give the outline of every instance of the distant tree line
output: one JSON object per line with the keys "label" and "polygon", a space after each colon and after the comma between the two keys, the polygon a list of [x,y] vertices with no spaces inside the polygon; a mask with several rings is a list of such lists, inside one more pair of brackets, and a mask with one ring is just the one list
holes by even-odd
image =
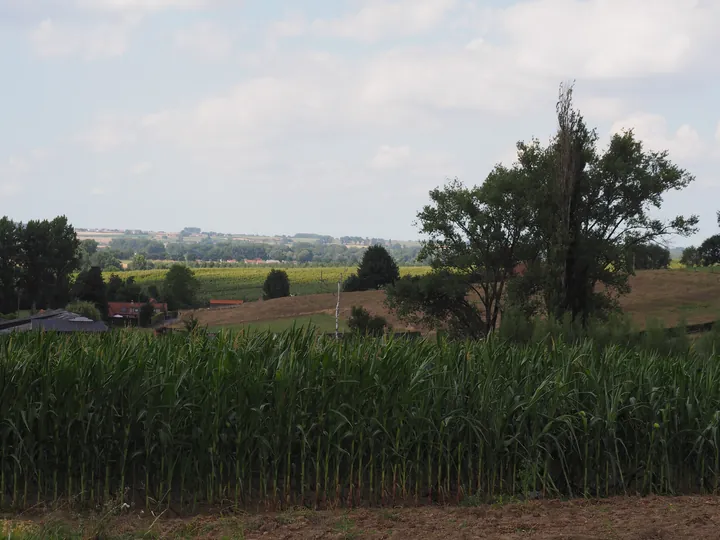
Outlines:
{"label": "distant tree line", "polygon": [[[120,260],[131,260],[129,270],[143,270],[152,268],[150,261],[163,261],[202,262],[206,263],[232,260],[241,262],[247,259],[275,260],[283,263],[340,266],[353,266],[359,264],[366,249],[337,244],[319,242],[297,242],[291,245],[283,244],[278,245],[266,244],[224,242],[214,243],[208,237],[195,244],[181,242],[171,243],[166,246],[158,240],[135,238],[116,238],[110,241],[108,249],[97,249],[97,244],[93,240],[87,241],[87,251],[83,252],[81,267],[99,266],[107,271],[117,271],[123,268]],[[420,246],[404,246],[400,244],[392,244],[385,247],[400,265],[410,265],[419,264],[417,258],[420,251]]]}

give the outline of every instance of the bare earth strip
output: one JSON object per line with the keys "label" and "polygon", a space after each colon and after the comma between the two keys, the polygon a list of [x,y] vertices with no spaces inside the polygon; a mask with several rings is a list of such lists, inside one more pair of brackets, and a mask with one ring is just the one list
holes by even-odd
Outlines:
{"label": "bare earth strip", "polygon": [[624,497],[601,500],[541,501],[490,506],[389,508],[325,511],[298,509],[280,513],[240,514],[219,510],[190,518],[148,515],[132,509],[122,516],[97,518],[67,513],[54,513],[5,521],[0,520],[0,528],[5,536],[12,529],[38,533],[44,538],[197,538],[218,539],[222,538],[284,540],[297,539],[476,539],[520,540],[530,538],[540,540],[706,540],[720,538],[720,498],[708,496],[688,496],[684,497]]}
{"label": "bare earth strip", "polygon": [[[638,325],[643,326],[647,319],[656,319],[668,326],[677,325],[683,318],[688,323],[697,323],[720,319],[720,273],[698,272],[679,270],[660,270],[656,271],[641,271],[631,278],[632,293],[621,299],[622,308],[630,314]],[[209,310],[199,310],[195,312],[201,324],[212,327],[223,326],[237,326],[245,323],[298,317],[321,313],[335,315],[336,294],[319,294],[284,298],[263,302],[249,302],[237,307]],[[373,314],[384,315],[395,329],[409,329],[384,307],[385,295],[381,290],[355,293],[343,293],[341,299],[341,317],[347,320],[352,305],[361,305]]]}

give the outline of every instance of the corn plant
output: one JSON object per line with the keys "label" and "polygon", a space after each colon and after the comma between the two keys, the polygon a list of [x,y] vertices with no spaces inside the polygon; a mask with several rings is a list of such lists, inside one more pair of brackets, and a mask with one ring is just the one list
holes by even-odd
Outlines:
{"label": "corn plant", "polygon": [[514,345],[493,338],[484,342],[408,341],[387,338],[332,340],[301,328],[277,335],[253,332],[156,336],[126,330],[99,335],[58,335],[50,333],[15,333],[0,338],[0,508],[21,509],[39,504],[95,507],[116,502],[147,508],[191,512],[209,504],[243,508],[330,507],[491,500],[506,496],[608,496],[616,494],[716,492],[720,484],[720,354],[692,350],[673,356],[619,347],[595,347],[592,342]]}

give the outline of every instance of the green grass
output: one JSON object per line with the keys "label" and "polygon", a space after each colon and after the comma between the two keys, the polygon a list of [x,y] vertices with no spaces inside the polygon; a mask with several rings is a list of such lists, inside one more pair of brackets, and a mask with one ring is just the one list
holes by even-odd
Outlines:
{"label": "green grass", "polygon": [[[236,268],[207,268],[193,269],[200,284],[200,296],[210,299],[239,299],[247,301],[258,300],[262,295],[262,286],[271,268],[263,267],[238,267]],[[332,267],[310,267],[294,268],[286,268],[291,286],[291,294],[300,295],[331,293],[337,291],[337,281],[340,276],[346,277],[357,270],[354,268]],[[134,276],[138,284],[145,287],[152,285],[160,286],[167,270],[150,270],[146,271],[132,271],[120,273],[122,277]],[[401,275],[412,275],[423,274],[429,271],[429,267],[400,267]],[[105,281],[109,279],[110,273],[104,273]]]}
{"label": "green grass", "polygon": [[[464,494],[485,501],[517,500],[538,492],[548,496],[607,496],[612,494],[714,492],[720,490],[720,353],[691,348],[668,355],[580,341],[571,346],[556,338],[529,345],[510,345],[494,337],[484,342],[413,341],[376,339],[337,340],[320,338],[314,332],[248,333],[222,332],[210,340],[203,333],[157,336],[121,331],[98,335],[19,333],[0,338],[0,508],[17,511],[45,503],[83,508],[126,502],[157,513],[171,505],[174,513],[197,510],[200,504],[230,504],[239,508],[385,504],[402,501],[455,502]],[[350,523],[343,523],[343,534],[355,533]]]}
{"label": "green grass", "polygon": [[[284,318],[268,321],[261,321],[229,326],[217,326],[209,327],[208,331],[215,332],[223,330],[242,330],[267,331],[278,333],[293,329],[291,328],[311,327],[323,333],[335,332],[335,320],[334,316],[323,314],[314,314],[314,315],[291,318]],[[346,322],[340,319],[339,326],[340,331],[344,332],[348,330]]]}

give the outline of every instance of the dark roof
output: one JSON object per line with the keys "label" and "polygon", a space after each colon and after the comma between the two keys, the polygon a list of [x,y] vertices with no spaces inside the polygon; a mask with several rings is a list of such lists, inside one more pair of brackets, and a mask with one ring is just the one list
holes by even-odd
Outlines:
{"label": "dark roof", "polygon": [[56,310],[49,310],[26,317],[15,319],[0,321],[0,330],[9,329],[22,326],[29,325],[33,320],[53,318],[65,318],[70,319],[80,316],[61,309]]}
{"label": "dark roof", "polygon": [[[80,315],[60,309],[49,310],[24,318],[4,321],[0,321],[0,333],[4,334],[13,331],[28,331],[32,329],[45,328],[45,324],[51,321],[57,321],[58,323],[71,322],[76,325],[87,325],[87,322],[73,321],[75,319],[80,318]],[[79,326],[72,330],[57,330],[60,331],[82,331],[83,326]],[[87,330],[90,331],[105,331],[103,330]]]}
{"label": "dark roof", "polygon": [[47,331],[66,332],[104,332],[108,331],[108,327],[102,322],[73,321],[69,320],[54,318],[46,319],[34,320],[32,324],[32,329],[39,329]]}

